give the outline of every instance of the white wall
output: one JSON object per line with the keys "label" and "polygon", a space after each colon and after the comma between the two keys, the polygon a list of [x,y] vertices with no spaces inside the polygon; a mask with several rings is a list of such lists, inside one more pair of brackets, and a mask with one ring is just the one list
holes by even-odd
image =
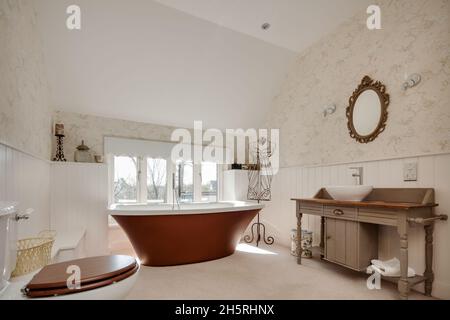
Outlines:
{"label": "white wall", "polygon": [[[402,157],[450,152],[450,54],[450,0],[378,0],[382,13],[382,29],[371,31],[364,25],[368,15],[363,10],[330,34],[300,54],[272,108],[266,116],[268,128],[280,128],[280,160],[283,167],[330,164],[338,162],[369,161],[381,158]],[[346,114],[349,98],[366,74],[386,85],[386,90],[390,97],[386,130],[374,141],[368,144],[357,143],[348,133]],[[416,72],[422,74],[422,82],[415,88],[405,91],[401,88],[405,75]],[[326,118],[322,115],[323,107],[331,103],[337,104],[336,113]]]}
{"label": "white wall", "polygon": [[19,238],[23,238],[35,236],[38,232],[45,229],[49,229],[50,225],[50,163],[45,160],[39,159],[1,144],[0,145],[0,200],[19,202],[19,211],[22,212],[28,208],[34,209],[34,213],[31,215],[29,220],[21,220],[18,229],[18,234]]}
{"label": "white wall", "polygon": [[56,230],[61,234],[68,233],[82,229],[86,229],[86,252],[88,256],[108,254],[108,225],[106,208],[108,204],[107,167],[105,164],[84,163],[55,163],[51,163],[51,227]]}
{"label": "white wall", "polygon": [[[273,200],[267,203],[262,212],[262,219],[267,225],[269,234],[274,234],[277,242],[284,245],[290,245],[290,230],[296,227],[295,203],[289,199],[295,197],[311,197],[322,187],[328,185],[344,185],[353,183],[351,173],[348,168],[355,165],[364,167],[364,184],[369,184],[378,187],[435,187],[436,201],[439,205],[435,212],[450,214],[450,154],[440,155],[377,161],[320,166],[283,168],[274,178],[272,191]],[[450,251],[448,247],[450,240],[450,222],[437,222],[434,234],[434,270],[436,278],[434,284],[433,296],[450,299]],[[410,266],[420,273],[424,272],[424,232],[422,228],[410,228],[409,247]],[[398,235],[395,228],[381,227],[379,235],[379,255],[381,259],[387,259],[395,256],[399,257]],[[305,215],[302,221],[304,228],[314,232],[314,244],[318,245],[320,241],[320,217]],[[405,161],[418,161],[418,182],[403,182],[403,165]]]}
{"label": "white wall", "polygon": [[13,1],[0,1],[0,137],[0,200],[19,202],[19,209],[22,213],[26,208],[33,208],[34,212],[28,221],[22,220],[18,227],[18,236],[22,238],[35,236],[39,231],[50,228],[50,163],[46,160],[50,158],[51,146],[51,109],[49,95],[50,90],[45,72],[41,40],[36,28],[36,14],[33,0],[17,0]]}
{"label": "white wall", "polygon": [[107,230],[108,226],[106,209],[107,203],[107,166],[96,164],[64,163],[54,163],[34,157],[0,143],[0,201],[14,201],[19,203],[19,211],[23,212],[29,208],[35,209],[29,220],[21,220],[18,227],[18,239],[36,236],[40,231],[49,229],[56,230],[59,236],[74,230],[86,229],[86,252],[89,256],[107,254],[108,239]]}
{"label": "white wall", "polygon": [[226,170],[222,172],[221,182],[222,188],[221,200],[226,201],[244,201],[247,199],[248,185],[248,171],[244,170]]}
{"label": "white wall", "polygon": [[35,0],[15,0],[13,1],[0,1],[0,112],[0,142],[45,159],[50,158],[51,146],[51,121],[50,90],[45,72],[41,40],[36,27],[36,14],[34,6]]}

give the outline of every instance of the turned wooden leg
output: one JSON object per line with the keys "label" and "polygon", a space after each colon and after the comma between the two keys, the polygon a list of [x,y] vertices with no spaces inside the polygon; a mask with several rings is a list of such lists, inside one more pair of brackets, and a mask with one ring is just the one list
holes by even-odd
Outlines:
{"label": "turned wooden leg", "polygon": [[402,221],[404,222],[399,224],[398,230],[400,237],[400,278],[398,284],[398,288],[400,295],[400,299],[408,299],[409,290],[408,273],[408,242],[407,225],[406,221]]}
{"label": "turned wooden leg", "polygon": [[320,243],[320,255],[321,259],[323,259],[325,254],[325,240],[324,242],[325,234],[325,217],[321,216],[321,220]]}
{"label": "turned wooden leg", "polygon": [[301,247],[302,233],[302,227],[301,223],[302,217],[302,213],[298,212],[297,215],[297,245],[296,249],[297,259],[297,264],[301,264],[302,246]]}
{"label": "turned wooden leg", "polygon": [[434,224],[424,225],[425,233],[425,259],[426,257],[425,265],[425,269],[424,276],[427,278],[425,282],[425,295],[431,296],[432,290],[432,286],[434,279],[434,274],[432,269],[433,251],[433,236]]}

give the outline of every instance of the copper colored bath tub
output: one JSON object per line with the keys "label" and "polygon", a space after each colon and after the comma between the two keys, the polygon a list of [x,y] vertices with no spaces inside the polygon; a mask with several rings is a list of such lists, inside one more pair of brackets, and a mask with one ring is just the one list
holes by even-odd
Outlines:
{"label": "copper colored bath tub", "polygon": [[179,214],[181,213],[159,215],[155,214],[144,215],[112,214],[114,218],[123,229],[131,242],[142,264],[149,266],[168,266],[195,263],[222,258],[233,254],[235,249],[248,225],[260,210],[256,209],[226,212]]}

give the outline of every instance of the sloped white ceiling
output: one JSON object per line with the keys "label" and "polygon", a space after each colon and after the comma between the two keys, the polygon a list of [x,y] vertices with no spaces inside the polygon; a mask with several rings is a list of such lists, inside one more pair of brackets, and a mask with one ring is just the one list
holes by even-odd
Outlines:
{"label": "sloped white ceiling", "polygon": [[[129,120],[186,127],[193,127],[193,120],[203,120],[205,127],[219,128],[254,127],[260,124],[274,97],[279,91],[296,53],[280,46],[278,42],[259,38],[240,28],[223,27],[206,19],[176,9],[175,3],[171,3],[172,7],[151,0],[77,0],[76,4],[81,7],[82,27],[81,31],[71,31],[66,28],[66,9],[74,0],[36,0],[38,27],[41,31],[48,76],[52,92],[52,104],[55,109]],[[251,0],[245,0],[240,7],[233,1],[236,10],[252,16]],[[309,30],[296,30],[300,38],[313,31]],[[224,13],[230,12],[224,7]],[[282,7],[290,4],[285,2]]]}
{"label": "sloped white ceiling", "polygon": [[[367,6],[374,2],[370,0],[155,0],[170,7],[175,8],[201,18],[218,24],[293,51],[300,52],[331,31],[341,23],[355,14],[359,10],[366,12]],[[261,25],[266,22],[271,23],[271,28],[265,31],[261,29]]]}

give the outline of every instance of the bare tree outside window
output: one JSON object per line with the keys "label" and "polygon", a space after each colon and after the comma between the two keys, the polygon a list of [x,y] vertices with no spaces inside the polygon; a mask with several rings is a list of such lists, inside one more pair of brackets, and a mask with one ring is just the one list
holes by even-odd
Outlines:
{"label": "bare tree outside window", "polygon": [[147,200],[152,201],[156,200],[159,201],[164,202],[166,198],[166,188],[167,178],[166,173],[167,161],[163,159],[157,159],[147,158]]}
{"label": "bare tree outside window", "polygon": [[119,203],[122,202],[137,202],[137,157],[120,156],[116,156],[114,159],[114,201]]}

